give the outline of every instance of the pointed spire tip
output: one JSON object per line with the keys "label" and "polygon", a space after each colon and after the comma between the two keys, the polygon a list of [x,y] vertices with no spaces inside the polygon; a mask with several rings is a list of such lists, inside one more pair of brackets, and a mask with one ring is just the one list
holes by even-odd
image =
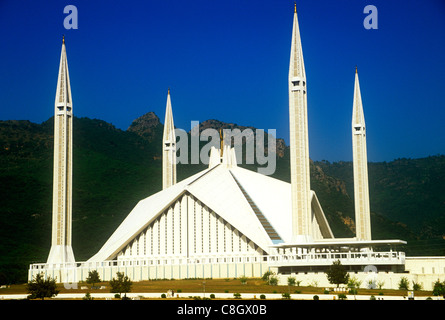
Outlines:
{"label": "pointed spire tip", "polygon": [[64,45],[65,43],[65,38],[63,34],[63,38],[62,41]]}
{"label": "pointed spire tip", "polygon": [[298,12],[297,11],[296,4],[296,0],[294,3],[294,13]]}

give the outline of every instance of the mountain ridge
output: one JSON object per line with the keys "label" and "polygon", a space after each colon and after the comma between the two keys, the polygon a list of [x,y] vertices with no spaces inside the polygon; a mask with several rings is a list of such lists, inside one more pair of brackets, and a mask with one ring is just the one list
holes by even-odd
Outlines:
{"label": "mountain ridge", "polygon": [[[134,121],[125,132],[102,120],[74,117],[74,146],[73,203],[73,247],[76,259],[83,262],[96,253],[121,222],[140,200],[161,190],[162,166],[161,160],[163,124],[155,114],[147,113]],[[39,125],[26,120],[14,120],[0,121],[0,238],[0,283],[4,278],[9,282],[26,281],[26,271],[29,263],[45,262],[50,248],[52,205],[53,117]],[[393,163],[378,163],[374,172],[370,163],[370,174],[378,174],[379,179],[369,179],[372,185],[371,202],[373,239],[398,238],[419,244],[412,252],[416,254],[427,253],[424,247],[433,241],[430,252],[443,254],[444,242],[439,241],[445,233],[441,216],[445,200],[438,191],[431,196],[438,204],[430,209],[440,213],[429,217],[423,229],[415,231],[411,221],[398,221],[392,218],[392,212],[382,210],[397,190],[402,190],[402,201],[422,185],[430,191],[432,182],[443,192],[443,178],[439,177],[445,156],[439,156],[418,160],[399,160]],[[311,188],[315,190],[336,237],[352,237],[354,233],[354,212],[350,176],[351,162],[333,163],[311,161]],[[272,177],[290,182],[289,147],[284,145],[281,156],[277,156],[277,169]],[[178,181],[207,167],[202,164],[192,165],[178,164]],[[374,195],[385,183],[392,188]],[[240,165],[252,170],[256,169],[256,165]],[[401,167],[404,176],[396,179]],[[411,201],[409,205],[418,207],[420,203]],[[236,127],[220,121],[221,126]],[[417,183],[416,176],[422,177],[421,183]],[[406,191],[404,185],[407,181],[410,189]],[[394,175],[384,174],[387,169]],[[412,168],[413,164],[418,167],[418,171]],[[384,180],[389,177],[396,180]]]}

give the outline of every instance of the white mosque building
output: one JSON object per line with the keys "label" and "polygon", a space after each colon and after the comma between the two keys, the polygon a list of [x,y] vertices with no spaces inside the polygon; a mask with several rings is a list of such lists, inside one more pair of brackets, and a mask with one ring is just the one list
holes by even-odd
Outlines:
{"label": "white mosque building", "polygon": [[85,280],[90,270],[97,270],[102,280],[110,280],[122,271],[134,281],[157,279],[259,277],[267,271],[276,272],[281,282],[287,284],[286,277],[293,275],[305,285],[315,282],[322,286],[330,286],[323,271],[338,260],[360,280],[378,279],[384,283],[384,288],[397,288],[400,277],[407,277],[429,290],[435,280],[445,277],[445,257],[409,258],[397,248],[407,242],[400,240],[371,240],[365,123],[357,70],[355,74],[352,127],[355,209],[357,232],[354,238],[335,238],[316,195],[310,188],[306,77],[296,7],[294,11],[289,73],[289,100],[291,184],[238,166],[234,149],[222,143],[219,150],[212,146],[208,168],[181,181],[176,182],[176,141],[170,92],[167,96],[163,143],[163,190],[139,202],[95,255],[85,262],[75,262],[71,243],[72,119],[73,109],[65,44],[63,40],[55,105],[55,135],[53,220],[52,245],[48,262],[29,266],[29,279],[41,272],[62,282],[76,282]]}

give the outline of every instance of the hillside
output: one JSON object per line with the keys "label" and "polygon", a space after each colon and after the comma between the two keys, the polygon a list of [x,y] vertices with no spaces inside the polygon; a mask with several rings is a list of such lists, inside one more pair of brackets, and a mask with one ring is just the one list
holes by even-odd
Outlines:
{"label": "hillside", "polygon": [[[85,261],[96,253],[139,200],[161,190],[161,144],[163,125],[154,113],[148,113],[134,121],[126,132],[100,120],[74,117],[73,237],[73,247],[76,260]],[[37,124],[26,121],[0,121],[0,252],[0,283],[26,281],[28,263],[46,261],[50,249],[52,197],[53,118],[41,124]],[[421,241],[437,241],[434,253],[443,254],[444,244],[442,237],[445,233],[444,220],[443,156],[424,159],[396,161],[389,163],[370,164],[370,174],[371,192],[373,237],[377,239],[392,238]],[[351,181],[352,168],[350,163],[311,162],[311,183],[319,198],[336,237],[349,237],[353,235],[354,227],[353,205]],[[276,178],[289,181],[289,150],[283,143],[278,151]],[[206,167],[199,165],[178,165],[178,181]],[[407,250],[418,255],[425,253],[425,246],[408,246]],[[223,128],[239,127],[233,124],[218,123]],[[426,206],[425,199],[435,202]],[[419,212],[423,212],[425,219],[419,218]],[[255,171],[255,165],[245,166]]]}

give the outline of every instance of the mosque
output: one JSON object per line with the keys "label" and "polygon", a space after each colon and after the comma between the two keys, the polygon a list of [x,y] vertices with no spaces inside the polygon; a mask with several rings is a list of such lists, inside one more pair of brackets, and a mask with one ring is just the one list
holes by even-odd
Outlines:
{"label": "mosque", "polygon": [[163,142],[163,189],[138,203],[94,256],[83,262],[75,261],[71,243],[72,187],[72,123],[73,109],[65,44],[63,39],[55,102],[54,163],[52,244],[47,263],[31,264],[28,272],[30,281],[39,271],[62,282],[75,283],[86,279],[90,270],[97,270],[102,280],[107,281],[116,276],[116,272],[123,272],[134,281],[158,279],[260,277],[267,271],[275,271],[281,283],[287,284],[287,276],[293,275],[305,285],[316,283],[320,286],[330,286],[324,272],[337,259],[361,281],[380,281],[384,288],[397,288],[401,276],[422,284],[424,289],[431,289],[436,279],[445,277],[445,257],[408,257],[398,248],[407,242],[400,240],[371,240],[366,140],[366,129],[357,68],[355,74],[351,131],[352,135],[356,238],[335,238],[315,192],[310,189],[306,76],[296,6],[294,11],[289,72],[289,107],[291,184],[238,166],[234,148],[222,142],[219,150],[212,146],[208,168],[181,181],[176,182],[176,140],[170,90],[167,95]]}

